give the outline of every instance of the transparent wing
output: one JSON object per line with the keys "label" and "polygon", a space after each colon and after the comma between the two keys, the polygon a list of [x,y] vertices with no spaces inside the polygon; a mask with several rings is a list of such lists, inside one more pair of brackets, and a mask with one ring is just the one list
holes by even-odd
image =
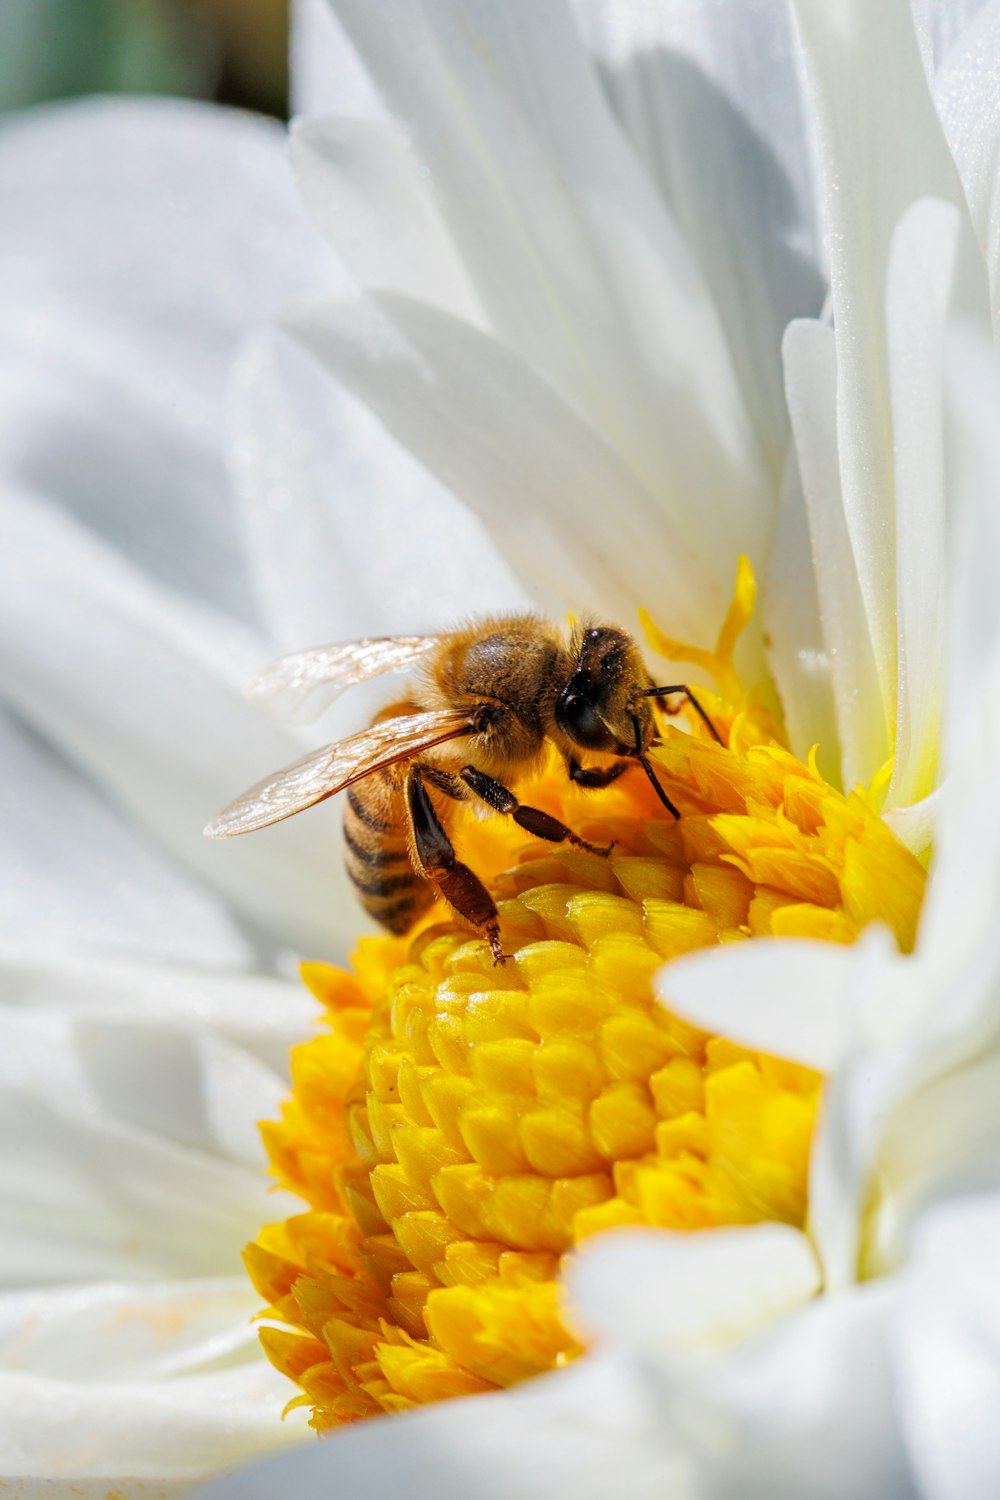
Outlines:
{"label": "transparent wing", "polygon": [[385,673],[405,671],[434,648],[441,638],[436,636],[397,636],[338,643],[307,649],[281,657],[252,678],[244,688],[245,696],[267,713],[286,722],[305,723],[316,719],[347,687]]}
{"label": "transparent wing", "polygon": [[227,838],[261,829],[314,805],[382,767],[410,758],[433,746],[472,731],[467,712],[432,711],[383,720],[350,737],[321,748],[259,782],[227,806],[206,827],[203,834],[210,838]]}

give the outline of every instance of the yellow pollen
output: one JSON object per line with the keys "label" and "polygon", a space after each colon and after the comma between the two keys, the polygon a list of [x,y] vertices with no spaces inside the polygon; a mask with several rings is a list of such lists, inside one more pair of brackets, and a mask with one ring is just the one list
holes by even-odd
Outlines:
{"label": "yellow pollen", "polygon": [[[594,842],[616,842],[610,858],[533,842],[501,819],[468,818],[457,835],[463,857],[485,878],[498,903],[507,965],[494,968],[488,946],[438,909],[407,939],[363,938],[351,970],[305,964],[303,978],[324,1007],[324,1030],[292,1054],[293,1091],[279,1121],[262,1127],[277,1180],[304,1200],[304,1213],[264,1229],[246,1251],[247,1268],[266,1306],[261,1337],[269,1358],[297,1384],[316,1428],[508,1385],[566,1362],[581,1351],[560,1316],[560,1272],[566,1254],[591,1234],[630,1224],[686,1229],[773,1220],[806,1225],[808,1157],[822,1078],[807,1069],[697,1031],[654,999],[651,979],[667,960],[696,948],[772,934],[850,942],[872,921],[888,924],[903,951],[912,947],[925,873],[858,792],[844,797],[779,743],[768,714],[730,678],[733,642],[752,609],[752,575],[745,569],[716,652],[700,661],[733,695],[698,694],[728,746],[716,744],[692,714],[689,734],[667,725],[651,759],[682,819],[669,818],[638,769],[598,794],[573,789],[555,764],[518,790],[522,800],[552,812]],[[691,649],[659,637],[672,659],[691,659]]]}

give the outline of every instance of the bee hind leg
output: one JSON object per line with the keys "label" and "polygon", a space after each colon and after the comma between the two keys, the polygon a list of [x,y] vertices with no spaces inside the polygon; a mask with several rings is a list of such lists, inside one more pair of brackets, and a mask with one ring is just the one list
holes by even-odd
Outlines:
{"label": "bee hind leg", "polygon": [[424,782],[426,768],[415,762],[410,766],[406,784],[406,803],[413,845],[421,873],[436,886],[442,896],[459,914],[484,934],[490,945],[495,964],[502,965],[509,956],[502,951],[499,930],[499,915],[495,902],[482,882],[468,866],[459,861],[431,800]]}
{"label": "bee hind leg", "polygon": [[610,854],[613,845],[599,846],[580,838],[565,824],[542,810],[520,803],[515,795],[499,781],[471,766],[465,766],[458,775],[475,795],[496,811],[511,817],[515,823],[533,836],[555,843],[566,842],[590,852],[605,856]]}

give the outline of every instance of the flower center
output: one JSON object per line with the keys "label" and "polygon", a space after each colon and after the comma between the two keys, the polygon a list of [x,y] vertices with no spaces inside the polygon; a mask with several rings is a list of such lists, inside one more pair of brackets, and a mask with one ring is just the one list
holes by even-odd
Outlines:
{"label": "flower center", "polygon": [[[408,939],[362,939],[352,973],[320,964],[304,965],[303,978],[326,1009],[324,1032],[292,1053],[293,1092],[280,1121],[262,1127],[278,1180],[306,1201],[305,1213],[264,1229],[246,1253],[251,1278],[268,1305],[262,1339],[269,1358],[298,1384],[319,1428],[424,1402],[506,1386],[571,1359],[580,1348],[560,1315],[560,1263],[587,1235],[636,1223],[685,1230],[769,1220],[806,1224],[808,1158],[821,1080],[814,1072],[695,1030],[654,999],[651,977],[665,961],[699,947],[775,934],[850,942],[873,920],[889,925],[903,951],[913,944],[925,873],[859,794],[841,795],[776,741],[774,724],[753,698],[735,701],[698,693],[728,745],[716,744],[693,717],[690,734],[668,726],[651,759],[682,819],[671,819],[638,769],[597,795],[568,787],[555,765],[518,793],[598,842],[616,841],[610,858],[532,843],[497,819],[469,819],[459,836],[463,859],[485,877],[498,903],[508,964],[495,969],[486,945],[436,911]],[[730,688],[733,610],[708,667]]]}

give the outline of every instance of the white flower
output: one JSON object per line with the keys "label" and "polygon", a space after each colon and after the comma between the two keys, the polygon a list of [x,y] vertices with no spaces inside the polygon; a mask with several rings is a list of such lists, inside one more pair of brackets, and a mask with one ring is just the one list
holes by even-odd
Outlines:
{"label": "white flower", "polygon": [[[322,860],[305,849],[208,883],[195,872],[201,852],[193,829],[203,798],[224,793],[213,764],[241,754],[261,729],[240,707],[235,676],[261,649],[245,625],[251,606],[222,459],[223,379],[234,346],[249,320],[265,314],[311,272],[308,237],[298,230],[277,130],[185,105],[104,105],[59,110],[6,126],[0,145],[0,182],[9,232],[3,244],[3,624],[5,857],[3,887],[0,1111],[4,1114],[0,1470],[17,1491],[106,1494],[124,1480],[153,1494],[296,1437],[279,1419],[286,1394],[260,1361],[238,1249],[269,1203],[253,1121],[282,1095],[287,1046],[309,1023],[297,985],[248,973],[256,946],[321,942],[323,911],[300,867],[322,882]],[[246,236],[245,192],[274,236]],[[212,182],[225,175],[239,204],[220,199]],[[185,702],[189,729],[176,734]]]}
{"label": "white flower", "polygon": [[[591,606],[630,621],[637,602],[669,599],[673,636],[711,640],[725,605],[738,553],[748,553],[762,582],[767,658],[796,749],[819,743],[825,773],[847,785],[872,782],[892,760],[884,810],[915,847],[926,846],[936,774],[940,723],[941,593],[933,567],[944,510],[936,341],[950,303],[987,318],[986,273],[976,255],[958,163],[965,172],[977,232],[989,206],[988,148],[974,87],[976,40],[943,71],[940,87],[954,159],[925,81],[920,45],[944,53],[964,19],[954,7],[931,8],[918,30],[901,0],[870,16],[849,4],[794,6],[810,87],[804,99],[791,20],[783,3],[743,6],[720,26],[711,8],[597,3],[414,6],[387,31],[369,6],[338,0],[304,9],[310,56],[327,46],[330,75],[349,46],[361,57],[387,109],[361,96],[362,118],[315,117],[297,127],[293,155],[306,202],[363,293],[289,320],[297,336],[432,471],[491,523],[505,515],[496,540],[537,597],[555,608]],[[827,221],[834,330],[815,321],[826,289],[818,215]],[[931,195],[955,206],[961,224],[942,226],[929,208],[907,229],[903,217]],[[764,666],[761,637],[744,642],[741,666],[750,678]],[[307,103],[336,103],[312,64]],[[790,333],[783,372],[781,334],[802,314],[811,321]],[[786,382],[801,478],[789,451]]]}
{"label": "white flower", "polygon": [[[7,1185],[7,1286],[4,1301],[2,1466],[26,1488],[71,1479],[98,1493],[134,1475],[165,1487],[297,1434],[275,1420],[283,1394],[251,1349],[234,1255],[263,1217],[250,1121],[274,1110],[280,1044],[306,1025],[294,986],[248,973],[282,949],[327,952],[356,921],[338,886],[329,824],[303,818],[234,850],[200,846],[204,815],[299,743],[252,717],[237,695],[242,675],[278,648],[373,631],[424,629],[496,605],[590,606],[630,624],[636,602],[669,609],[673,633],[712,639],[740,551],[750,551],[764,580],[768,658],[798,748],[820,739],[847,781],[874,778],[895,750],[887,807],[917,847],[929,836],[946,655],[941,550],[947,516],[940,394],[943,329],[952,307],[983,317],[995,279],[991,94],[998,6],[989,3],[940,81],[947,150],[903,5],[797,4],[820,131],[835,327],[799,322],[787,336],[785,372],[802,484],[790,462],[779,339],[789,318],[816,316],[823,296],[804,105],[783,5],[661,9],[580,2],[576,14],[599,74],[556,3],[416,3],[394,14],[342,0],[333,45],[341,93],[365,119],[305,124],[294,148],[304,195],[362,293],[329,266],[287,199],[274,136],[251,123],[180,106],[90,107],[11,127],[0,140],[0,181],[16,231],[4,252],[7,396],[0,461],[12,548],[0,555],[0,687],[13,713],[8,744],[25,777],[6,964],[3,1105],[25,1146]],[[984,1402],[997,1367],[960,1340],[998,1236],[990,1203],[910,1221],[959,1177],[990,1113],[986,1086],[971,1094],[968,1127],[908,1162],[882,1118],[902,1119],[918,1090],[947,1089],[934,1017],[906,1050],[871,1017],[844,1016],[835,972],[826,1059],[836,1067],[816,1168],[817,1241],[826,1275],[851,1280],[857,1237],[875,1225],[871,1266],[902,1265],[875,1286],[817,1302],[719,1357],[690,1351],[717,1338],[720,1304],[740,1331],[815,1291],[817,1266],[799,1238],[770,1230],[720,1239],[702,1264],[667,1237],[637,1251],[608,1242],[580,1265],[578,1313],[609,1346],[575,1369],[508,1395],[363,1429],[235,1483],[237,1494],[332,1485],[362,1493],[665,1493],[962,1494],[997,1473],[989,1446],[946,1464],[968,1409],[944,1400],[934,1361],[957,1344],[971,1395]],[[821,960],[892,968],[909,1013],[951,981],[958,915],[978,985],[951,1024],[949,1066],[991,1056],[982,1032],[993,998],[982,915],[969,911],[946,848],[913,963],[862,946]],[[290,327],[338,379],[326,381],[283,336],[261,332],[242,350],[233,396],[235,505],[222,472],[222,372],[244,331],[328,281],[336,301],[301,300]],[[988,801],[975,758],[958,781],[972,827]],[[887,1212],[864,1218],[874,1163],[889,1163]],[[794,1052],[796,1015],[783,1008],[779,1051]],[[691,1009],[716,990],[691,970]],[[508,571],[465,506],[479,512],[508,561]],[[742,664],[751,676],[765,661],[759,634]],[[390,110],[385,113],[351,53],[360,53]],[[116,958],[79,957],[94,940]]]}

